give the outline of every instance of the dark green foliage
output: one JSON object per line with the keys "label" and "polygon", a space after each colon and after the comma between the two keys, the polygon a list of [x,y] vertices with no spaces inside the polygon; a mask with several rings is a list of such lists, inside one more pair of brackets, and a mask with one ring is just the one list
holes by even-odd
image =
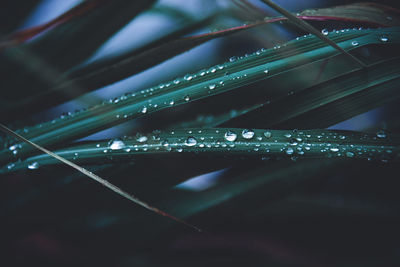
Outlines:
{"label": "dark green foliage", "polygon": [[[223,265],[276,266],[385,266],[398,265],[399,183],[400,137],[397,106],[400,98],[400,38],[399,11],[393,8],[369,3],[306,10],[294,15],[307,21],[344,51],[339,51],[317,37],[299,29],[284,17],[276,17],[247,1],[231,1],[224,10],[222,6],[195,17],[183,11],[160,5],[156,1],[92,0],[97,6],[80,16],[74,16],[25,43],[7,44],[13,30],[32,6],[28,6],[2,27],[4,36],[0,44],[0,63],[2,95],[0,100],[1,122],[29,140],[72,162],[61,162],[50,153],[43,154],[32,145],[8,135],[0,135],[0,212],[2,219],[1,243],[11,258],[20,253],[28,257],[15,257],[15,264],[42,263],[74,265],[84,262],[86,266],[219,266]],[[93,91],[136,75],[217,38],[222,48],[210,58],[220,64],[181,70],[178,78],[158,73],[152,76],[151,86],[133,85],[126,94],[115,93],[110,100],[97,100]],[[108,40],[133,19],[144,12],[157,13],[180,22],[176,29],[161,34],[142,46],[87,64],[87,60]],[[324,129],[381,106],[393,113],[385,115],[385,121],[375,121],[372,127],[351,131]],[[30,115],[72,100],[79,101],[89,93],[95,105],[46,121]],[[220,56],[238,40],[253,44],[257,51],[241,56],[235,51],[230,57]],[[204,230],[201,234],[156,214],[165,211]],[[185,188],[192,177],[211,173],[215,177],[204,187]],[[125,200],[90,180],[88,176],[142,206],[157,212],[152,213]],[[49,242],[62,253],[34,251],[39,241]],[[94,138],[90,136],[109,129],[119,131],[119,137]],[[288,29],[297,36],[271,45],[282,34],[276,30]],[[249,17],[254,21],[232,28],[230,22]],[[207,26],[228,29],[192,35]],[[204,1],[204,5],[217,6],[216,1]]]}

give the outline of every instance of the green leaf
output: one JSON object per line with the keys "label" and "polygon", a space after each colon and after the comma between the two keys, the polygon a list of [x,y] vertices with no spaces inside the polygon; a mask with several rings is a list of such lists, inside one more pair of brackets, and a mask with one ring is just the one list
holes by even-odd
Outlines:
{"label": "green leaf", "polygon": [[[55,151],[57,155],[80,164],[97,164],[101,162],[128,162],[140,156],[153,157],[157,155],[166,155],[178,153],[199,153],[207,157],[230,156],[257,156],[297,158],[332,158],[336,157],[354,159],[358,158],[384,160],[398,160],[400,156],[400,137],[382,132],[374,135],[355,132],[320,130],[289,131],[285,130],[259,130],[219,128],[214,129],[198,128],[191,129],[180,129],[169,132],[152,134],[147,136],[138,134],[136,137],[122,140],[118,139],[104,141],[92,142]],[[29,158],[24,161],[13,163],[2,169],[2,173],[23,169],[35,169],[50,164],[57,164],[62,163],[50,155],[44,154]]]}
{"label": "green leaf", "polygon": [[[292,41],[278,50],[274,49],[260,51],[242,59],[232,62],[228,62],[194,74],[189,74],[182,78],[153,87],[131,95],[125,95],[87,110],[76,113],[61,119],[57,119],[32,128],[26,128],[24,135],[34,142],[48,147],[83,137],[129,120],[141,117],[147,114],[184,104],[188,104],[195,100],[207,98],[229,92],[234,92],[234,89],[282,75],[301,66],[315,62],[319,65],[321,60],[334,56],[338,53],[314,37],[311,36]],[[370,44],[382,44],[381,36],[386,35],[391,37],[382,45],[399,42],[400,36],[397,28],[381,30],[351,30],[332,34],[331,38],[345,49],[350,50]],[[32,153],[32,149],[24,144],[18,145],[17,157],[23,157],[27,154]],[[0,162],[6,163],[13,156],[12,151],[3,150],[0,155]],[[346,68],[358,69],[357,65],[350,65]],[[338,75],[338,69],[333,75]]]}

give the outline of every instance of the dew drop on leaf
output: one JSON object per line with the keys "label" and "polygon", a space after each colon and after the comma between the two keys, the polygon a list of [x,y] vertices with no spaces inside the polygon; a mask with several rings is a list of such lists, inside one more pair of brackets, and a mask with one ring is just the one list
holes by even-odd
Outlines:
{"label": "dew drop on leaf", "polygon": [[224,136],[224,138],[228,141],[232,142],[236,140],[237,139],[237,135],[236,133],[231,131],[227,131]]}
{"label": "dew drop on leaf", "polygon": [[38,169],[39,167],[39,163],[37,162],[33,162],[28,165],[28,169],[34,170],[32,169]]}
{"label": "dew drop on leaf", "polygon": [[270,131],[266,131],[265,133],[264,131],[264,136],[267,138],[271,138],[272,137],[272,133]]}
{"label": "dew drop on leaf", "polygon": [[242,137],[246,139],[250,139],[254,137],[255,134],[253,130],[245,129],[242,132]]}
{"label": "dew drop on leaf", "polygon": [[320,32],[324,35],[328,35],[329,33],[330,32],[326,29],[324,29]]}
{"label": "dew drop on leaf", "polygon": [[13,145],[9,147],[9,150],[12,151],[16,150],[18,147],[18,145]]}
{"label": "dew drop on leaf", "polygon": [[291,138],[293,139],[290,139],[289,143],[294,146],[296,146],[298,143],[296,139],[295,138]]}
{"label": "dew drop on leaf", "polygon": [[185,75],[184,78],[186,81],[189,81],[193,79],[193,76],[189,74],[187,75]]}
{"label": "dew drop on leaf", "polygon": [[355,156],[355,154],[353,152],[349,151],[345,153],[346,156],[351,158]]}
{"label": "dew drop on leaf", "polygon": [[386,42],[390,39],[385,35],[381,35],[383,36],[380,36],[380,41],[385,42]]}
{"label": "dew drop on leaf", "polygon": [[338,152],[339,150],[339,148],[330,148],[330,151],[334,152]]}
{"label": "dew drop on leaf", "polygon": [[13,168],[14,168],[15,164],[14,163],[10,163],[7,165],[7,169],[10,170]]}
{"label": "dew drop on leaf", "polygon": [[139,136],[141,135],[137,136],[136,140],[141,143],[145,142],[149,139],[145,136]]}
{"label": "dew drop on leaf", "polygon": [[184,96],[184,100],[186,101],[190,101],[190,99],[189,95],[185,95],[187,96]]}
{"label": "dew drop on leaf", "polygon": [[383,138],[381,139],[386,138],[387,135],[386,134],[383,130],[381,130],[377,132],[376,135],[378,138]]}
{"label": "dew drop on leaf", "polygon": [[352,41],[351,45],[352,43],[352,46],[356,46],[360,44],[359,43],[358,41]]}
{"label": "dew drop on leaf", "polygon": [[286,149],[285,153],[289,155],[292,155],[294,152],[293,148],[290,147]]}
{"label": "dew drop on leaf", "polygon": [[211,90],[215,89],[216,85],[215,84],[211,84],[207,87]]}
{"label": "dew drop on leaf", "polygon": [[141,110],[141,113],[145,114],[146,112],[147,114],[147,107],[143,107]]}
{"label": "dew drop on leaf", "polygon": [[167,140],[164,140],[161,144],[162,146],[167,147],[169,146],[169,144]]}
{"label": "dew drop on leaf", "polygon": [[185,142],[185,145],[188,146],[195,146],[197,144],[197,140],[193,137],[188,137]]}
{"label": "dew drop on leaf", "polygon": [[114,150],[118,150],[123,148],[125,147],[125,143],[122,140],[116,139],[112,140],[111,140],[108,145],[110,149]]}

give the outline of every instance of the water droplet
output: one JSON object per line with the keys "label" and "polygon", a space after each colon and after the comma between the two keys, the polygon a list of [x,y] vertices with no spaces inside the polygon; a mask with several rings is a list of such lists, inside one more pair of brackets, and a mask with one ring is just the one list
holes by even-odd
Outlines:
{"label": "water droplet", "polygon": [[13,168],[14,168],[15,164],[14,163],[10,163],[7,165],[7,169],[10,170]]}
{"label": "water droplet", "polygon": [[187,81],[189,81],[193,79],[193,76],[189,74],[188,74],[184,76],[184,79]]}
{"label": "water droplet", "polygon": [[224,136],[224,138],[228,141],[232,142],[236,140],[237,139],[237,135],[236,133],[231,131],[227,131]]}
{"label": "water droplet", "polygon": [[28,166],[28,169],[33,169],[31,170],[35,169],[38,169],[39,167],[39,163],[37,162],[33,162],[34,163],[30,163]]}
{"label": "water droplet", "polygon": [[177,152],[182,152],[184,150],[181,148],[177,148]]}
{"label": "water droplet", "polygon": [[216,85],[215,84],[211,84],[207,87],[211,90],[215,89]]}
{"label": "water droplet", "polygon": [[330,148],[330,151],[334,152],[338,152],[339,150],[339,148]]}
{"label": "water droplet", "polygon": [[352,41],[351,45],[352,43],[352,46],[356,46],[360,44],[359,43],[358,41]]}
{"label": "water droplet", "polygon": [[143,114],[147,113],[147,107],[144,106],[141,110],[141,114],[142,112]]}
{"label": "water droplet", "polygon": [[180,83],[179,79],[175,79],[173,82],[175,83],[173,84],[179,84]]}
{"label": "water droplet", "polygon": [[237,59],[237,57],[235,56],[232,57],[228,60],[231,62],[235,62]]}
{"label": "water droplet", "polygon": [[18,147],[18,145],[13,145],[9,147],[9,150],[12,151],[16,150]]}
{"label": "water droplet", "polygon": [[382,138],[382,139],[387,137],[386,133],[382,130],[381,130],[377,132],[376,135],[378,138]]}
{"label": "water droplet", "polygon": [[255,134],[253,130],[245,129],[242,132],[242,137],[246,139],[250,139],[254,137]]}
{"label": "water droplet", "polygon": [[184,96],[184,100],[186,101],[190,101],[190,99],[189,95],[185,95],[187,96]]}
{"label": "water droplet", "polygon": [[291,138],[293,139],[290,139],[289,143],[294,146],[296,146],[298,144],[296,139],[295,138]]}
{"label": "water droplet", "polygon": [[264,131],[264,136],[267,138],[271,138],[272,137],[272,133],[270,131],[266,131],[265,133]]}
{"label": "water droplet", "polygon": [[162,146],[167,147],[169,146],[169,144],[167,140],[164,140],[161,144]]}
{"label": "water droplet", "polygon": [[292,155],[294,152],[293,148],[290,147],[286,149],[285,153],[289,155]]}
{"label": "water droplet", "polygon": [[380,41],[385,42],[386,42],[390,39],[385,35],[381,35],[383,36],[380,36]]}
{"label": "water droplet", "polygon": [[328,35],[329,33],[330,32],[326,29],[324,29],[320,32],[324,35]]}
{"label": "water droplet", "polygon": [[355,154],[353,152],[349,151],[345,153],[346,156],[351,158],[355,156]]}
{"label": "water droplet", "polygon": [[138,135],[136,139],[138,142],[142,143],[147,141],[149,139],[145,136]]}
{"label": "water droplet", "polygon": [[185,142],[185,145],[188,146],[195,146],[197,144],[197,140],[193,137],[188,137]]}
{"label": "water droplet", "polygon": [[285,135],[284,133],[284,137],[289,138],[291,138],[292,135],[290,133],[286,133]]}
{"label": "water droplet", "polygon": [[123,141],[118,139],[113,139],[115,140],[111,140],[108,145],[110,149],[115,150],[121,149],[125,147],[125,145]]}
{"label": "water droplet", "polygon": [[267,69],[263,71],[266,75],[267,74],[269,73],[269,70]]}
{"label": "water droplet", "polygon": [[171,100],[169,103],[170,106],[173,106],[175,104],[174,101],[175,100]]}

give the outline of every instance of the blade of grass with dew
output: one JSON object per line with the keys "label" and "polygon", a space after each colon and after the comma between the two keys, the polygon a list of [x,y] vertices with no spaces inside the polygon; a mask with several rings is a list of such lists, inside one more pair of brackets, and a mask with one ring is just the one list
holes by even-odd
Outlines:
{"label": "blade of grass with dew", "polygon": [[261,0],[266,4],[286,17],[295,24],[309,32],[313,34],[337,50],[346,55],[351,60],[358,63],[361,67],[366,67],[366,65],[361,61],[343,49],[330,39],[323,34],[318,30],[303,20],[300,19],[285,9],[281,7],[273,2],[269,0]]}
{"label": "blade of grass with dew", "polygon": [[[167,112],[154,116],[149,120],[140,120],[141,127],[144,131],[156,128],[162,129],[166,128],[211,127],[219,126],[226,127],[244,127],[286,129],[324,128],[367,111],[371,108],[396,100],[399,95],[396,89],[398,85],[399,53],[388,51],[400,51],[394,46],[378,45],[366,46],[353,50],[370,65],[366,70],[356,70],[347,66],[347,59],[341,54],[319,61],[297,67],[294,71],[295,75],[290,71],[269,79],[267,84],[261,83],[255,86],[248,86],[240,90],[236,90],[227,95],[217,97],[199,102],[192,106],[203,116],[196,115],[188,116],[184,113],[173,114]],[[224,109],[218,109],[216,103],[224,101],[231,103]],[[173,123],[169,126],[168,117],[172,117],[178,121],[183,121],[185,124]],[[349,105],[344,105],[345,109],[341,109],[337,101],[347,101]],[[232,106],[237,110],[232,112]],[[327,112],[320,112],[324,108]],[[204,111],[201,107],[207,107]],[[297,117],[302,116],[303,120]],[[241,115],[239,111],[244,111]],[[286,123],[286,119],[291,121]]]}
{"label": "blade of grass with dew", "polygon": [[[285,18],[275,18],[242,26],[201,35],[189,37],[174,41],[170,44],[166,42],[164,45],[152,50],[141,56],[136,53],[130,55],[128,54],[113,60],[113,62],[107,62],[94,70],[90,67],[88,70],[78,71],[76,74],[71,72],[71,78],[83,84],[88,88],[95,88],[106,85],[127,77],[165,60],[165,59],[181,53],[201,44],[212,39],[222,37],[231,34],[254,27],[278,21]],[[346,19],[357,19],[353,13],[353,16],[346,17]],[[321,16],[318,16],[318,11],[315,19],[324,20]],[[394,23],[391,25],[400,25],[400,21],[398,24]],[[339,15],[335,19],[340,20]],[[383,20],[380,16],[378,20]],[[149,57],[150,53],[154,56]],[[312,19],[313,15],[308,17]]]}
{"label": "blade of grass with dew", "polygon": [[[5,102],[1,109],[4,114],[12,114],[7,118],[8,122],[20,117],[16,116],[24,116],[24,114],[16,113],[14,111],[23,109],[30,112],[37,112],[80,96],[107,84],[118,81],[131,75],[133,75],[165,60],[176,54],[170,54],[165,49],[165,44],[171,42],[179,37],[189,33],[199,28],[204,26],[215,18],[211,16],[190,24],[174,32],[152,42],[136,50],[113,57],[100,60],[81,68],[69,70],[61,76],[56,79],[55,84],[43,88],[38,92],[32,92],[27,97]],[[186,42],[194,46],[200,44],[193,42]],[[203,42],[207,42],[206,38]]]}
{"label": "blade of grass with dew", "polygon": [[250,124],[254,127],[268,127],[276,129],[298,128],[302,129],[323,128],[328,127],[374,108],[395,100],[400,97],[397,89],[400,84],[400,58],[389,60],[368,65],[366,72],[362,70],[357,70],[351,71],[344,75],[339,76],[314,86],[292,91],[294,93],[277,99],[271,99],[270,105],[266,105],[242,115],[232,118],[220,125],[226,127],[236,125],[247,128]]}
{"label": "blade of grass with dew", "polygon": [[[127,77],[201,44],[214,38],[217,38],[262,25],[279,21],[284,21],[286,17],[274,18],[267,18],[263,21],[249,24],[242,26],[202,35],[184,38],[176,43],[169,44],[168,42],[191,31],[190,30],[210,22],[214,16],[212,16],[188,26],[182,30],[167,36],[138,50],[120,56],[94,63],[77,70],[68,72],[65,78],[59,80],[57,85],[49,88],[45,94],[42,87],[41,93],[35,96],[33,91],[28,97],[11,102],[7,102],[2,105],[5,113],[13,115],[15,110],[26,109],[37,111],[46,108],[46,105],[39,105],[35,104],[39,102],[49,103],[47,105],[55,105],[89,91]],[[298,17],[307,20],[325,21],[326,20],[359,22],[367,25],[382,26],[390,26],[399,25],[396,14],[392,14],[386,6],[370,6],[354,4],[324,9],[310,10],[303,11]],[[151,56],[144,52],[150,49],[152,50]],[[68,89],[68,94],[63,93],[63,89]],[[394,19],[387,21],[389,15]],[[162,48],[170,47],[166,50]],[[11,121],[13,116],[9,116]],[[71,90],[78,87],[79,89]]]}
{"label": "blade of grass with dew", "polygon": [[200,229],[178,218],[173,216],[146,203],[140,200],[134,196],[126,192],[104,179],[82,167],[54,153],[34,143],[15,132],[8,128],[2,124],[0,124],[0,130],[26,143],[48,155],[60,162],[69,166],[73,168],[92,179],[106,187],[125,198],[151,211],[161,215],[188,226],[198,231],[202,231]]}
{"label": "blade of grass with dew", "polygon": [[[245,58],[213,67],[208,70],[201,71],[195,74],[189,74],[182,78],[142,91],[137,94],[125,95],[89,109],[72,114],[64,118],[58,119],[24,130],[27,137],[37,143],[51,146],[75,139],[83,137],[126,121],[144,116],[150,113],[179,105],[191,103],[192,101],[218,95],[286,72],[304,64],[330,57],[336,54],[335,50],[327,46],[312,36],[290,42],[277,53],[274,49],[258,52]],[[399,35],[396,28],[384,30],[352,30],[332,36],[333,39],[341,40],[340,44],[346,49],[355,49],[353,42],[358,41],[358,46],[379,43],[379,35],[390,33],[391,38],[387,42],[396,43]],[[9,162],[12,157],[24,157],[25,153],[32,153],[33,149],[21,143],[16,145],[17,153],[13,152],[16,149],[4,150],[0,153],[0,162]],[[189,102],[185,97],[189,95]]]}
{"label": "blade of grass with dew", "polygon": [[[274,130],[222,128],[207,129],[203,128],[195,128],[191,129],[177,129],[170,132],[163,132],[147,136],[141,135],[131,138],[106,140],[108,141],[91,142],[55,151],[64,158],[83,164],[97,164],[101,162],[128,162],[133,159],[142,156],[149,156],[153,157],[157,155],[170,157],[173,153],[197,153],[206,157],[235,156],[259,156],[297,158],[344,158],[353,159],[400,160],[400,137],[396,135],[387,135],[383,136],[358,132],[323,130],[303,130],[299,131],[279,130]],[[3,168],[2,173],[6,172],[29,168],[33,165],[40,166],[60,163],[50,155],[43,154],[29,158],[24,161],[18,162]]]}

